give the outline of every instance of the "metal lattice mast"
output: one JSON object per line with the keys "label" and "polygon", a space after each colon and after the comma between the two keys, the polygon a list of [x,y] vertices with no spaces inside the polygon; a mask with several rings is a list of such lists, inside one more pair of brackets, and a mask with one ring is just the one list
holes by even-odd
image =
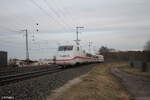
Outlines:
{"label": "metal lattice mast", "polygon": [[77,26],[76,29],[76,40],[75,40],[77,45],[79,45],[79,41],[80,41],[78,36],[79,32],[79,29],[84,28],[84,27],[79,26],[81,27]]}
{"label": "metal lattice mast", "polygon": [[89,42],[88,47],[89,45],[89,51],[91,54],[91,50],[92,42],[89,41],[88,44]]}
{"label": "metal lattice mast", "polygon": [[25,34],[26,38],[26,59],[28,64],[29,62],[29,55],[28,42],[28,30],[26,29],[21,31],[24,31],[26,35]]}

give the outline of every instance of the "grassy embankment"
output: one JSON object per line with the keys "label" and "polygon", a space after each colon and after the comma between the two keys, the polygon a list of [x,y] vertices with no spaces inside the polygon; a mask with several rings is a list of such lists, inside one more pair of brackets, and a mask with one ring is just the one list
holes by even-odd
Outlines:
{"label": "grassy embankment", "polygon": [[114,66],[124,66],[127,64],[125,63],[121,63],[119,64],[110,64],[100,65],[94,68],[87,74],[81,77],[82,81],[81,82],[70,87],[66,90],[60,95],[55,98],[57,100],[130,100],[130,95],[128,93],[120,83],[111,73],[109,69]]}
{"label": "grassy embankment", "polygon": [[128,65],[120,67],[119,68],[120,70],[126,72],[130,74],[141,75],[142,76],[149,77],[150,79],[150,72],[141,72],[140,69],[131,67],[129,64]]}

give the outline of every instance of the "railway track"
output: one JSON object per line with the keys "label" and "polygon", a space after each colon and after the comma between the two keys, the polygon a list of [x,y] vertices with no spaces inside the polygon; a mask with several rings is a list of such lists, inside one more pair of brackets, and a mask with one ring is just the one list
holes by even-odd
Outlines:
{"label": "railway track", "polygon": [[14,67],[2,68],[4,69],[0,68],[0,77],[6,75],[10,75],[18,73],[28,72],[31,71],[29,72],[37,70],[41,70],[46,69],[44,70],[51,68],[49,67],[53,67],[56,65],[50,65],[46,66],[35,66],[21,67],[16,67],[12,68]]}
{"label": "railway track", "polygon": [[48,69],[35,71],[30,72],[20,73],[12,75],[0,76],[0,86],[8,84],[13,82],[17,82],[22,80],[31,78],[44,75],[46,74],[50,74],[58,72],[63,70],[65,69],[60,69],[59,67],[55,67],[55,68]]}

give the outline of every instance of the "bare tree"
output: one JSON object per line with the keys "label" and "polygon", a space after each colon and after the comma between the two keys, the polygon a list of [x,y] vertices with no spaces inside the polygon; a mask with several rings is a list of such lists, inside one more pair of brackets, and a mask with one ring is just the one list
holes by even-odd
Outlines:
{"label": "bare tree", "polygon": [[147,41],[146,45],[144,47],[145,52],[146,51],[150,51],[150,41]]}
{"label": "bare tree", "polygon": [[102,46],[99,50],[100,54],[101,53],[109,52],[109,48],[105,47],[107,46]]}
{"label": "bare tree", "polygon": [[100,50],[99,48],[99,53],[103,54],[104,53],[117,51],[115,49],[106,47],[107,46],[101,46]]}

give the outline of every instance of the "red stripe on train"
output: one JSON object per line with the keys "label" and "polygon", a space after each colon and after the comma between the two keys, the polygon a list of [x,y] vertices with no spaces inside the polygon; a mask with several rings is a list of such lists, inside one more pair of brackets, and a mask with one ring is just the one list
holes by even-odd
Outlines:
{"label": "red stripe on train", "polygon": [[57,61],[70,61],[74,60],[78,58],[83,59],[92,59],[96,60],[94,58],[90,58],[78,56],[73,57],[75,58],[70,59],[66,59],[56,60]]}

